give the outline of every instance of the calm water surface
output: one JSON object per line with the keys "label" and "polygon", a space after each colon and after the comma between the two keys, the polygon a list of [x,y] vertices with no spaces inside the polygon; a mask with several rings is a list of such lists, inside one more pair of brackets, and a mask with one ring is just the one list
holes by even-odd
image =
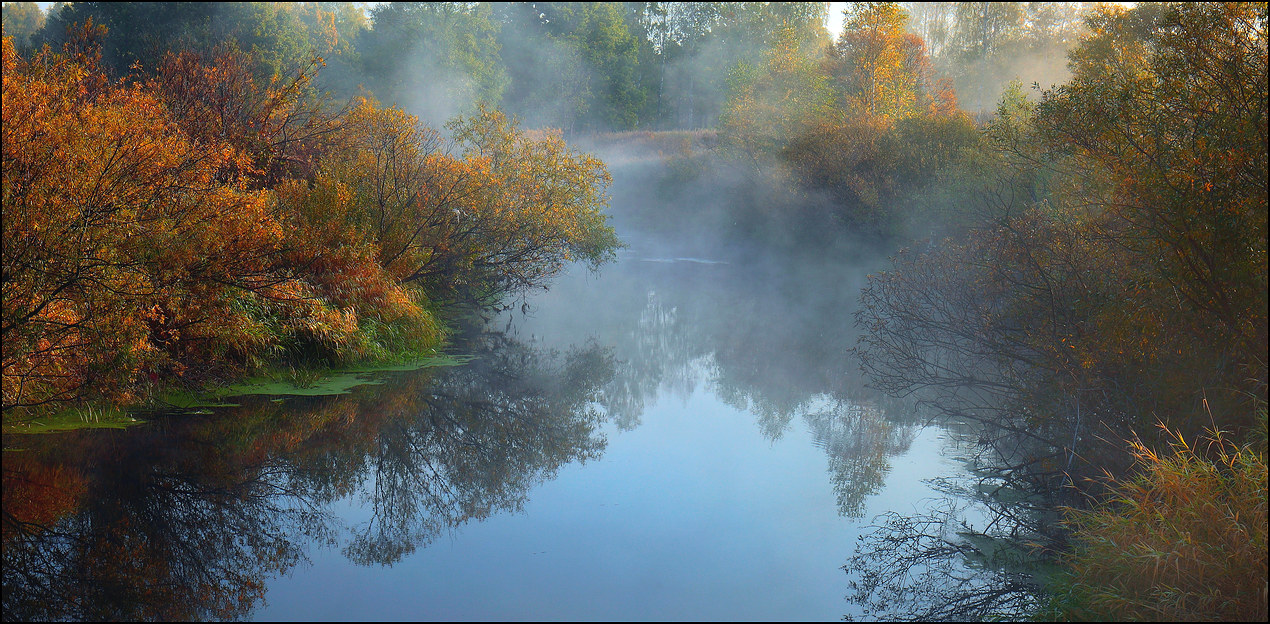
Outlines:
{"label": "calm water surface", "polygon": [[910,415],[869,395],[847,350],[855,342],[850,315],[865,269],[839,265],[787,266],[653,249],[636,241],[597,276],[576,267],[520,310],[495,318],[484,331],[459,343],[475,359],[465,366],[378,375],[376,384],[332,397],[241,397],[238,405],[162,419],[131,430],[6,439],[6,446],[28,449],[5,455],[5,618],[242,618],[266,620],[447,619],[666,619],[827,620],[867,616],[847,600],[849,575],[843,570],[862,530],[883,511],[912,512],[935,493],[924,480],[963,472],[942,430],[915,426]]}

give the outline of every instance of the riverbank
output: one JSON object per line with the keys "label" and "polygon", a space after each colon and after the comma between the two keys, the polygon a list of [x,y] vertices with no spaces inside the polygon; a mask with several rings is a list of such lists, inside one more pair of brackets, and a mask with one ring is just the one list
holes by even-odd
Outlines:
{"label": "riverbank", "polygon": [[145,423],[151,413],[173,413],[207,414],[209,408],[234,407],[233,398],[254,395],[281,396],[322,396],[345,394],[358,386],[381,383],[378,373],[412,371],[427,368],[464,365],[470,361],[470,356],[439,353],[423,358],[412,357],[387,360],[379,364],[369,363],[346,367],[273,368],[238,380],[212,383],[193,389],[174,387],[163,389],[155,388],[145,400],[130,405],[88,404],[66,408],[48,415],[4,423],[3,434],[31,434],[58,433],[83,429],[124,428]]}

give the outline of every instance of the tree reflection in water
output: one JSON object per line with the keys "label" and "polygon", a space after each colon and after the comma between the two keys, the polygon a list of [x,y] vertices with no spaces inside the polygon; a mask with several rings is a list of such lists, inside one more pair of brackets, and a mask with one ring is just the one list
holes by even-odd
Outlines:
{"label": "tree reflection in water", "polygon": [[[805,425],[825,455],[840,514],[857,519],[865,514],[867,500],[885,484],[892,458],[908,450],[923,419],[912,406],[889,402],[867,387],[851,351],[857,340],[849,320],[858,292],[849,268],[807,265],[801,272],[775,262],[765,266],[690,263],[682,266],[654,262],[630,274],[606,275],[609,298],[628,315],[614,325],[629,330],[599,332],[624,338],[613,346],[619,372],[599,400],[612,413],[640,413],[646,404],[663,393],[686,396],[702,381],[725,403],[755,416],[758,429],[768,440],[777,441],[793,426]],[[1012,618],[1029,612],[1040,598],[1038,579],[1047,565],[1025,543],[1041,540],[1039,510],[1008,491],[1001,476],[984,473],[967,482],[944,481],[934,484],[946,497],[921,512],[879,516],[848,559],[848,599],[877,619],[959,619]],[[849,276],[840,282],[827,282],[827,276]]]}
{"label": "tree reflection in water", "polygon": [[599,401],[621,427],[634,428],[646,403],[663,394],[687,398],[702,381],[726,404],[756,416],[758,429],[769,440],[777,442],[796,421],[803,422],[827,457],[829,473],[843,516],[860,517],[866,499],[883,485],[892,457],[907,450],[915,435],[914,419],[866,387],[849,352],[856,339],[852,327],[841,320],[854,305],[856,291],[848,284],[825,284],[825,276],[850,271],[839,267],[795,271],[778,263],[761,266],[689,263],[682,267],[651,263],[632,273],[607,276],[608,303],[623,317],[598,331],[617,338],[614,350],[619,373],[603,388]]}
{"label": "tree reflection in water", "polygon": [[[859,291],[851,282],[826,284],[826,276],[852,275],[849,269],[822,266],[799,272],[774,263],[765,269],[746,266],[698,265],[665,278],[672,285],[650,288],[638,321],[642,333],[632,345],[619,343],[615,346],[623,386],[613,393],[607,387],[602,401],[634,390],[649,398],[677,381],[691,386],[703,378],[722,401],[755,415],[762,435],[775,442],[800,421],[827,456],[829,475],[842,516],[862,518],[868,498],[884,486],[891,458],[908,450],[922,421],[915,408],[884,399],[865,385],[851,350],[857,339],[847,322]],[[1039,580],[1047,565],[1025,543],[1042,540],[1040,508],[1009,492],[1001,475],[982,473],[967,482],[944,480],[933,485],[946,497],[920,513],[881,515],[848,559],[849,601],[863,606],[867,615],[881,619],[1007,619],[1031,612],[1040,598]]]}
{"label": "tree reflection in water", "polygon": [[[360,564],[391,564],[445,530],[498,511],[521,508],[530,489],[567,463],[599,457],[606,443],[596,430],[601,416],[592,402],[614,373],[612,357],[595,343],[563,355],[529,347],[497,334],[482,334],[470,345],[478,359],[467,366],[402,373],[385,385],[359,388],[353,394],[276,402],[258,397],[212,418],[185,416],[162,419],[133,431],[20,437],[5,442],[28,450],[4,453],[4,619],[143,620],[235,619],[245,617],[264,595],[266,580],[303,560],[303,541],[346,542],[344,553]],[[362,497],[374,516],[346,537],[324,505],[350,495]]]}
{"label": "tree reflection in water", "polygon": [[344,553],[359,564],[391,564],[420,546],[426,546],[443,531],[473,519],[483,519],[498,511],[520,511],[534,485],[553,477],[559,466],[599,458],[606,442],[596,431],[601,415],[593,406],[598,387],[611,380],[615,368],[608,353],[593,343],[564,357],[563,361],[497,334],[485,334],[482,356],[465,367],[448,370],[429,384],[415,386],[406,399],[415,418],[395,418],[375,435],[365,456],[367,465],[361,473],[370,482],[361,495],[366,507],[372,510],[372,519],[357,527]]}
{"label": "tree reflection in water", "polygon": [[[867,498],[882,486],[892,457],[910,447],[916,427],[865,389],[848,350],[855,338],[842,320],[855,303],[851,284],[825,288],[822,270],[790,274],[781,269],[695,264],[692,269],[652,277],[638,271],[607,280],[603,314],[571,301],[577,314],[607,319],[596,335],[615,342],[610,348],[592,342],[561,354],[496,332],[478,333],[461,349],[478,357],[466,366],[395,374],[383,384],[332,397],[242,398],[243,405],[208,417],[189,415],[163,419],[129,432],[94,432],[6,442],[29,450],[6,454],[4,513],[4,616],[22,619],[227,619],[247,616],[264,595],[266,580],[300,563],[310,540],[340,547],[349,560],[364,565],[390,565],[468,521],[523,507],[531,490],[568,463],[598,458],[606,446],[598,427],[605,418],[622,430],[637,427],[646,406],[665,393],[686,398],[704,385],[724,402],[755,415],[757,428],[774,442],[800,422],[824,454],[841,515],[860,517]],[[352,526],[343,526],[327,509],[349,499],[367,514]],[[564,316],[573,341],[584,323]]]}
{"label": "tree reflection in water", "polygon": [[1054,571],[1052,554],[1057,545],[1045,529],[1053,523],[1053,509],[1040,499],[1009,487],[1007,479],[983,469],[976,458],[964,457],[971,469],[968,477],[935,479],[932,484],[941,497],[924,501],[924,510],[903,515],[892,510],[880,515],[860,538],[857,549],[843,569],[850,576],[848,601],[861,605],[869,618],[884,621],[980,621],[1025,619],[1042,605],[1044,578]]}
{"label": "tree reflection in water", "polygon": [[[248,476],[212,472],[196,475],[186,472],[199,467],[161,447],[129,442],[74,458],[76,476],[49,467],[49,454],[44,449],[5,454],[3,609],[6,620],[173,620],[242,618],[264,593],[264,578],[293,566],[301,555],[291,538],[296,530],[320,524],[310,509],[288,504],[295,501],[269,483],[271,468],[262,467]],[[52,493],[76,488],[81,477],[88,485],[78,504],[55,510],[25,507],[63,497]],[[43,500],[33,500],[28,490],[44,490]],[[23,519],[42,516],[53,521],[48,524]]]}

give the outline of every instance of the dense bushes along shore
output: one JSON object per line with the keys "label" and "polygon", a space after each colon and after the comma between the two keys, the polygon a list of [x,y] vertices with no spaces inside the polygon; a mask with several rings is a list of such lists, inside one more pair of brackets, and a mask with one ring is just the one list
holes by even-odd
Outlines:
{"label": "dense bushes along shore", "polygon": [[437,306],[457,302],[491,303],[542,284],[570,259],[599,264],[612,256],[618,241],[602,213],[609,176],[602,162],[569,149],[557,134],[528,134],[499,112],[482,110],[449,123],[450,140],[401,111],[361,97],[338,110],[316,97],[309,85],[322,61],[283,77],[253,78],[251,57],[232,50],[169,53],[154,73],[112,79],[100,66],[100,30],[88,23],[58,53],[46,50],[22,59],[8,37],[3,43],[3,405],[6,422],[85,400],[136,403],[158,388],[244,374],[273,365],[329,366],[425,355],[439,347],[444,333]]}

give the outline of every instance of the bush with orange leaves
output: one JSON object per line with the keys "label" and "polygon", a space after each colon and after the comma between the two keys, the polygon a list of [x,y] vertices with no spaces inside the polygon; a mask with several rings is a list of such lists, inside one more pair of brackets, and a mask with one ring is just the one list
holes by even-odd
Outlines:
{"label": "bush with orange leaves", "polygon": [[140,373],[178,365],[162,348],[217,312],[215,303],[231,285],[252,286],[270,283],[270,259],[280,247],[283,232],[270,213],[267,194],[217,182],[216,171],[242,154],[220,145],[192,142],[176,130],[163,102],[146,88],[107,81],[88,54],[40,54],[29,62],[18,58],[8,38],[3,43],[3,405],[6,410],[95,395],[119,401],[132,400],[133,382]]}
{"label": "bush with orange leaves", "polygon": [[[287,216],[279,214],[273,191],[257,188],[260,178],[237,173],[254,171],[260,155],[186,131],[156,84],[107,80],[91,52],[42,52],[30,60],[20,59],[8,38],[3,43],[3,405],[6,415],[56,407],[73,400],[102,399],[121,404],[139,401],[153,381],[242,372],[290,351],[349,359],[365,351],[355,312],[324,296],[330,289],[314,275],[311,259],[297,259]],[[427,348],[439,339],[437,327],[425,312],[415,309],[414,315],[427,334],[410,345]]]}
{"label": "bush with orange leaves", "polygon": [[413,116],[360,99],[345,110],[330,110],[306,88],[321,59],[287,79],[253,82],[250,57],[228,51],[171,53],[153,76],[106,77],[94,41],[102,32],[89,23],[59,54],[46,50],[22,60],[8,38],[3,43],[3,320],[2,395],[6,422],[87,399],[132,404],[174,381],[192,386],[273,366],[320,367],[432,354],[444,337],[435,302],[499,305],[503,297],[541,286],[573,259],[595,266],[613,257],[618,242],[603,213],[609,176],[602,162],[568,148],[558,135],[531,136],[499,112],[487,111],[453,122],[451,145]]}

